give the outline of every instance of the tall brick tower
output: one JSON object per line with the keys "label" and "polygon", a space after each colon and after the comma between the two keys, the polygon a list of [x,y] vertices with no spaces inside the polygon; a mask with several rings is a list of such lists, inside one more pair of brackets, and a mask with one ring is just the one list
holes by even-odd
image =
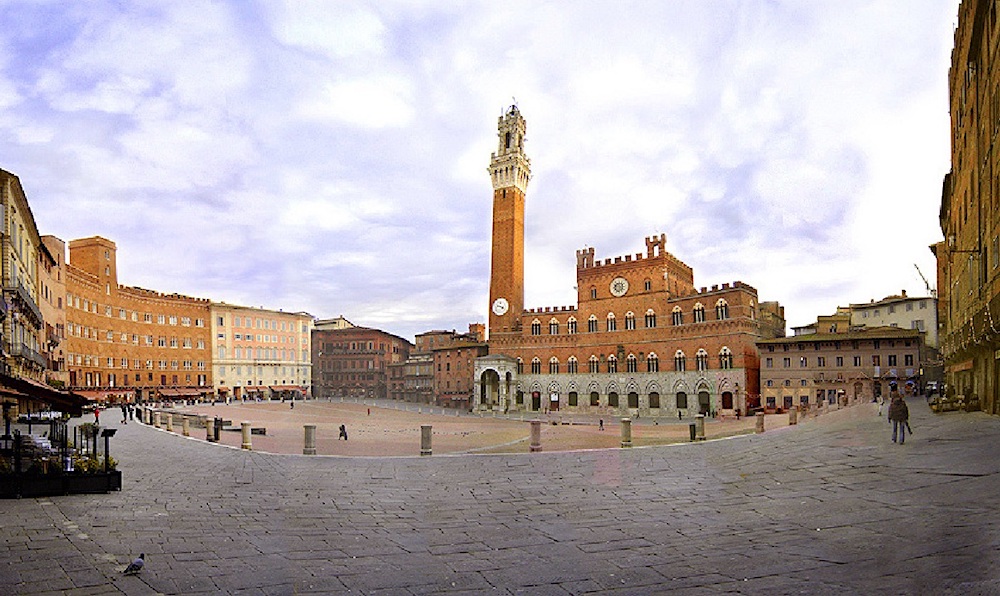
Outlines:
{"label": "tall brick tower", "polygon": [[516,105],[512,105],[498,120],[498,151],[492,154],[489,170],[494,191],[493,203],[489,330],[491,335],[517,330],[524,306],[524,210],[526,189],[530,178],[530,161],[524,153],[526,124]]}

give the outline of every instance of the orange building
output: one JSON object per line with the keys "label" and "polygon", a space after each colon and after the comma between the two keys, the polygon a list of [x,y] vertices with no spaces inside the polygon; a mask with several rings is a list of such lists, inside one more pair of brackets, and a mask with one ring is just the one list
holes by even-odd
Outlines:
{"label": "orange building", "polygon": [[209,311],[210,305],[208,300],[118,285],[115,242],[97,236],[70,241],[66,278],[66,359],[70,386],[76,392],[98,400],[200,399],[212,394]]}
{"label": "orange building", "polygon": [[318,321],[312,332],[312,368],[313,396],[319,398],[388,398],[390,391],[390,379],[399,377],[398,365],[406,361],[413,346],[409,341],[381,330],[357,326],[346,327],[332,322],[329,327]]}
{"label": "orange building", "polygon": [[[499,143],[489,169],[493,185],[493,225],[489,328],[489,355],[476,359],[474,410],[579,411],[620,415],[669,416],[688,413],[741,412],[759,404],[759,360],[755,341],[785,331],[772,328],[774,319],[763,333],[756,289],[740,281],[696,289],[691,268],[665,250],[665,235],[645,238],[645,253],[597,260],[593,247],[576,251],[577,305],[524,309],[524,199],[530,177],[530,161],[524,154],[526,123],[515,105],[498,120]],[[780,313],[780,306],[769,303],[767,313]]]}

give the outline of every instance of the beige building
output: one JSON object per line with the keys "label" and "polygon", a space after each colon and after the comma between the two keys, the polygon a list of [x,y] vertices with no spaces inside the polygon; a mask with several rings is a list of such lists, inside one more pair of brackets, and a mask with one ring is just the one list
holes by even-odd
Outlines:
{"label": "beige building", "polygon": [[795,407],[819,407],[823,405],[869,401],[881,395],[888,395],[889,384],[894,382],[908,395],[919,390],[919,366],[922,334],[916,330],[883,327],[835,333],[824,332],[757,341],[761,359],[761,406],[768,412]]}
{"label": "beige building", "polygon": [[315,319],[308,313],[278,311],[213,302],[210,308],[215,392],[222,399],[302,399],[311,396],[312,361],[311,337]]}
{"label": "beige building", "polygon": [[69,378],[65,350],[65,333],[66,321],[65,304],[66,298],[65,259],[66,249],[65,242],[54,236],[48,235],[42,237],[39,253],[39,306],[42,313],[45,328],[44,335],[45,340],[41,347],[47,360],[46,382],[55,387],[63,388],[68,386]]}
{"label": "beige building", "polygon": [[933,349],[938,349],[937,299],[933,297],[909,297],[904,290],[900,295],[889,296],[881,300],[850,305],[850,313],[851,325],[855,327],[895,327],[903,329],[913,329],[923,332],[926,346]]}
{"label": "beige building", "polygon": [[42,354],[45,342],[43,316],[39,305],[38,288],[41,240],[25,194],[17,177],[0,170],[0,203],[3,219],[2,272],[5,315],[3,325],[5,363],[12,376],[43,382],[48,360]]}
{"label": "beige building", "polygon": [[[3,299],[0,303],[0,331],[2,335],[0,361],[0,395],[5,421],[13,418],[17,413],[34,412],[52,408],[78,415],[84,400],[59,390],[47,382],[52,381],[57,385],[60,379],[49,374],[50,357],[58,331],[54,324],[49,335],[43,310],[54,304],[48,300],[57,301],[59,291],[52,282],[53,269],[56,265],[55,259],[42,243],[26,195],[17,176],[0,169],[0,234],[4,238],[0,248],[0,276],[2,280]],[[52,320],[58,321],[57,313]]]}

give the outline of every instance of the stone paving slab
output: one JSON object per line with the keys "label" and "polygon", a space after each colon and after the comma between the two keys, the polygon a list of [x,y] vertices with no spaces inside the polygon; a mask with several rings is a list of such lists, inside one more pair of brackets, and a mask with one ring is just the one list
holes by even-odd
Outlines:
{"label": "stone paving slab", "polygon": [[[305,457],[249,452],[205,443],[135,423],[121,427],[111,446],[123,472],[123,490],[112,494],[0,501],[0,594],[151,594],[590,594],[1000,594],[1000,518],[995,500],[1000,492],[1000,459],[991,456],[1000,438],[1000,419],[977,413],[932,414],[921,399],[910,399],[914,435],[903,446],[890,443],[890,428],[869,403],[809,419],[794,427],[697,444],[555,453],[413,457]],[[139,551],[147,554],[147,566],[139,576],[125,578],[120,571]]]}

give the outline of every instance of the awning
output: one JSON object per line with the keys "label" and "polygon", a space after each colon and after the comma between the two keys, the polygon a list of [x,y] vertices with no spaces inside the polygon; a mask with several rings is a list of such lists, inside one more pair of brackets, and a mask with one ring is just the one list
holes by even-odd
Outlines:
{"label": "awning", "polygon": [[71,416],[81,416],[83,406],[89,401],[85,398],[72,392],[63,392],[47,385],[30,379],[17,378],[0,374],[0,386],[21,394],[29,398],[47,403],[54,410],[67,413]]}
{"label": "awning", "polygon": [[287,391],[301,392],[302,390],[301,386],[289,385],[281,385],[279,386],[270,386],[270,390],[278,392]]}
{"label": "awning", "polygon": [[201,390],[188,388],[162,388],[157,390],[158,394],[163,397],[197,397],[202,394]]}

